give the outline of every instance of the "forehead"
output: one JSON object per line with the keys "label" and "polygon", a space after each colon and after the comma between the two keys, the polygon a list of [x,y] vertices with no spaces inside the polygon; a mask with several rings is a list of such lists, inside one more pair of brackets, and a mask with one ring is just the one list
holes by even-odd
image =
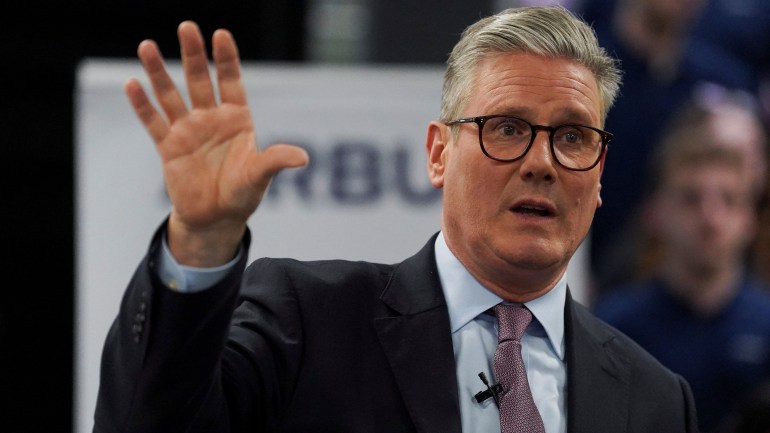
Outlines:
{"label": "forehead", "polygon": [[553,58],[527,53],[507,53],[493,55],[483,60],[477,65],[473,90],[465,111],[467,115],[498,114],[516,114],[535,121],[547,122],[563,116],[565,121],[582,121],[594,126],[601,125],[601,101],[595,76],[589,69],[573,60],[562,58]]}
{"label": "forehead", "polygon": [[663,184],[669,184],[669,190],[674,191],[716,190],[723,191],[730,191],[741,194],[750,192],[750,184],[746,179],[745,173],[744,169],[740,166],[726,162],[715,162],[696,165],[682,165],[678,169],[670,171],[663,179],[668,181]]}

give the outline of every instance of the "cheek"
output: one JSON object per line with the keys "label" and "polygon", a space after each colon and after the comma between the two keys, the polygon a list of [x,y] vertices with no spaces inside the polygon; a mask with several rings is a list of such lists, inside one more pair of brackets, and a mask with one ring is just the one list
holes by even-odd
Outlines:
{"label": "cheek", "polygon": [[443,195],[443,207],[448,214],[447,216],[459,223],[467,225],[478,219],[482,205],[489,203],[490,198],[483,177],[478,175],[478,170],[466,163],[457,162],[458,158],[448,164],[444,178]]}
{"label": "cheek", "polygon": [[756,227],[753,214],[749,214],[747,215],[740,215],[734,218],[734,223],[731,227],[731,231],[734,237],[735,238],[740,240],[742,244],[747,245],[754,241],[756,234]]}
{"label": "cheek", "polygon": [[597,209],[601,204],[601,199],[599,194],[600,190],[600,184],[595,183],[581,190],[576,190],[572,192],[572,196],[575,198],[573,203],[576,209],[582,224],[586,219],[589,225]]}
{"label": "cheek", "polygon": [[505,184],[506,180],[499,177],[499,172],[489,166],[486,161],[473,154],[463,154],[457,152],[447,166],[449,172],[445,178],[445,188],[449,188],[455,197],[462,199],[459,203],[468,208],[466,212],[471,213],[481,205],[489,202],[490,198],[496,194],[500,194],[499,187]]}
{"label": "cheek", "polygon": [[581,236],[587,233],[591,225],[596,209],[596,199],[584,199],[582,200],[578,200],[578,212],[577,217],[572,220],[574,221],[572,224],[574,233]]}

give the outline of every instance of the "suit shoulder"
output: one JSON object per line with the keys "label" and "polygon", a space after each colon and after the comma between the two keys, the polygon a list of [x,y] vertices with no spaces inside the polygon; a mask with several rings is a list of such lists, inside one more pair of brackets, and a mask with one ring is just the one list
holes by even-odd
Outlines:
{"label": "suit shoulder", "polygon": [[243,279],[243,287],[266,285],[276,286],[285,285],[290,286],[298,290],[322,290],[326,292],[342,289],[348,291],[352,287],[366,287],[382,289],[387,283],[396,265],[375,263],[363,261],[329,260],[305,261],[287,258],[261,258],[250,264],[245,271]]}
{"label": "suit shoulder", "polygon": [[695,420],[695,409],[691,391],[687,382],[662,364],[624,333],[600,319],[583,306],[573,302],[572,307],[567,310],[571,315],[567,332],[571,344],[568,348],[568,362],[574,362],[574,369],[567,369],[576,389],[590,389],[592,393],[603,392],[602,396],[597,398],[602,407],[616,405],[618,410],[626,411],[630,424],[641,426],[637,431],[696,431]]}

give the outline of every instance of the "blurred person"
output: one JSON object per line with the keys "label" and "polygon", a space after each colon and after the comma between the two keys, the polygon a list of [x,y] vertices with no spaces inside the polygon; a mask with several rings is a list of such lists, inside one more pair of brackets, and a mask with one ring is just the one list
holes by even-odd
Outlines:
{"label": "blurred person", "polygon": [[[755,97],[750,94],[739,91],[731,91],[718,86],[703,86],[695,95],[693,104],[697,106],[690,109],[681,109],[684,114],[693,118],[692,122],[697,124],[699,115],[704,118],[703,122],[708,123],[708,130],[712,135],[712,140],[724,146],[737,149],[742,152],[744,161],[747,166],[747,178],[753,189],[753,194],[761,198],[767,183],[768,157],[768,147],[766,127],[761,117],[761,110]],[[687,118],[680,121],[687,122]]]}
{"label": "blurred person", "polygon": [[708,86],[697,93],[694,103],[700,108],[692,108],[690,116],[708,116],[710,120],[710,132],[715,135],[714,139],[728,146],[742,150],[748,167],[748,179],[754,186],[758,199],[757,211],[758,215],[757,232],[750,248],[748,260],[749,269],[758,277],[770,284],[770,186],[767,174],[768,166],[767,126],[763,119],[761,104],[755,97],[744,92],[731,92],[716,86]]}
{"label": "blurred person", "polygon": [[120,311],[105,341],[94,432],[168,431],[501,432],[696,432],[695,414],[689,385],[624,336],[598,320],[570,297],[566,277],[567,264],[587,233],[596,208],[601,204],[600,177],[610,133],[600,129],[620,84],[615,62],[597,43],[590,27],[561,7],[510,9],[468,26],[448,59],[439,120],[428,122],[426,144],[428,178],[443,194],[440,229],[417,254],[395,265],[333,260],[311,262],[265,258],[245,267],[251,238],[247,224],[276,172],[308,163],[303,149],[282,143],[258,149],[241,79],[236,44],[227,30],[215,31],[211,42],[220,102],[209,75],[204,39],[194,22],[184,22],[178,28],[184,73],[190,96],[189,107],[168,74],[156,43],[144,40],[137,50],[159,104],[157,109],[137,80],[129,80],[124,89],[138,116],[157,146],[172,207],[126,290]]}
{"label": "blurred person", "polygon": [[709,108],[695,105],[683,110],[666,134],[653,161],[652,193],[645,201],[642,223],[644,228],[637,265],[646,277],[603,289],[593,309],[596,315],[631,337],[665,365],[687,378],[697,402],[700,431],[711,432],[759,382],[770,377],[770,293],[766,284],[755,278],[747,262],[747,255],[757,230],[756,204],[766,168],[754,159],[765,152],[766,142],[761,125],[753,112],[737,105]]}
{"label": "blurred person", "polygon": [[689,101],[701,86],[715,84],[730,89],[737,89],[756,94],[756,79],[745,72],[747,67],[718,45],[697,37],[695,28],[700,28],[700,21],[711,6],[711,0],[586,0],[580,13],[595,27],[600,44],[619,59],[624,75],[624,85],[612,112],[608,115],[606,127],[616,133],[618,139],[608,154],[608,163],[603,176],[603,196],[606,203],[597,212],[590,236],[590,259],[597,290],[609,286],[624,278],[615,271],[623,264],[614,259],[623,257],[621,250],[627,246],[644,194],[643,186],[650,155],[654,153],[662,134],[676,112]]}
{"label": "blurred person", "polygon": [[[751,185],[756,200],[759,219],[756,232],[747,256],[749,269],[754,275],[770,282],[767,263],[770,263],[770,251],[766,252],[770,245],[770,224],[762,223],[768,216],[768,195],[770,191],[768,168],[768,142],[767,128],[762,121],[760,104],[755,97],[743,91],[731,91],[715,85],[701,86],[691,100],[681,108],[668,127],[679,131],[674,135],[670,133],[666,140],[671,142],[675,136],[685,139],[689,136],[708,136],[709,141],[742,151],[747,175],[746,181]],[[613,280],[645,277],[655,265],[650,259],[655,259],[655,254],[648,254],[656,248],[650,243],[656,240],[644,236],[644,211],[631,217],[624,234],[625,245],[615,248],[615,266],[611,275]],[[652,166],[647,169],[654,174],[654,165],[660,162],[651,157]],[[655,183],[655,178],[645,180],[648,185]],[[647,247],[647,253],[640,254]]]}

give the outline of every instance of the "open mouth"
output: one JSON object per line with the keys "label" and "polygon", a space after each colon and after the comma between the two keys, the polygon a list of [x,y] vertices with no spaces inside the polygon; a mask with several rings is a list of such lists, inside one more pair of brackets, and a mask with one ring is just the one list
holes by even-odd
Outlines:
{"label": "open mouth", "polygon": [[532,205],[521,205],[512,208],[511,211],[515,213],[526,215],[544,217],[552,216],[553,214],[548,208]]}

